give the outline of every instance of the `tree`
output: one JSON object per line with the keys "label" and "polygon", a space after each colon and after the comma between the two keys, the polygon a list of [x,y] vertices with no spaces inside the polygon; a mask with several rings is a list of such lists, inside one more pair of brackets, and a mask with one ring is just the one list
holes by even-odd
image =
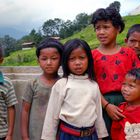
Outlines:
{"label": "tree", "polygon": [[73,21],[72,23],[70,20],[68,20],[61,25],[60,33],[59,33],[61,38],[65,38],[70,36],[74,33],[75,29],[74,31]]}
{"label": "tree", "polygon": [[16,46],[17,48],[17,44],[15,43],[17,43],[16,39],[13,38],[8,35],[5,35],[2,41],[2,45],[4,46],[4,50],[5,56],[9,56],[11,52],[15,51],[16,50],[17,50]]}
{"label": "tree", "polygon": [[75,25],[76,25],[78,30],[82,30],[80,29],[87,27],[85,26],[89,25],[89,16],[85,13],[81,13],[77,15],[75,21]]}
{"label": "tree", "polygon": [[49,37],[54,36],[59,36],[60,31],[62,27],[62,25],[64,21],[58,18],[53,19],[55,20],[50,19],[45,22],[42,27],[43,32],[45,36]]}

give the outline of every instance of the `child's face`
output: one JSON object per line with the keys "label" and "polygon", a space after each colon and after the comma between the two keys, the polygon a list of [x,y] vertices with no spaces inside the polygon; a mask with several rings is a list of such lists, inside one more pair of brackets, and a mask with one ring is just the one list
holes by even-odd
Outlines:
{"label": "child's face", "polygon": [[68,61],[68,65],[70,72],[76,75],[83,75],[86,71],[88,67],[88,58],[86,53],[84,49],[80,47],[78,48],[73,50],[70,55]]}
{"label": "child's face", "polygon": [[122,95],[123,95],[126,101],[132,105],[136,105],[140,104],[140,80],[135,80],[135,77],[130,75],[126,75],[124,82],[123,81],[121,92],[122,90]]}
{"label": "child's face", "polygon": [[100,41],[101,45],[106,46],[107,46],[115,42],[116,42],[116,38],[118,33],[119,33],[119,29],[118,29],[113,26],[111,21],[110,20],[106,21],[102,20],[100,21],[98,21],[95,26],[95,30],[96,34],[98,40]]}
{"label": "child's face", "polygon": [[56,73],[57,72],[60,65],[60,58],[61,58],[59,53],[57,49],[55,48],[45,48],[40,51],[40,55],[38,61],[39,64],[42,69],[46,75],[51,75]]}
{"label": "child's face", "polygon": [[125,40],[125,41],[127,45],[127,46],[132,48],[136,51],[137,55],[140,55],[140,32],[132,32],[134,33],[130,34],[129,38]]}

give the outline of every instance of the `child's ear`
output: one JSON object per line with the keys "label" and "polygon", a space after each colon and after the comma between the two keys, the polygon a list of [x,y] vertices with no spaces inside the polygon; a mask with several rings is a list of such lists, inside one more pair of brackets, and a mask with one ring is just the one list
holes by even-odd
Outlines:
{"label": "child's ear", "polygon": [[37,58],[36,60],[39,65],[39,59]]}
{"label": "child's ear", "polygon": [[124,42],[127,43],[128,41],[127,37],[126,39],[125,37]]}
{"label": "child's ear", "polygon": [[4,59],[2,58],[0,58],[0,65],[2,63]]}
{"label": "child's ear", "polygon": [[118,30],[118,35],[120,33],[121,29],[121,27],[119,27]]}

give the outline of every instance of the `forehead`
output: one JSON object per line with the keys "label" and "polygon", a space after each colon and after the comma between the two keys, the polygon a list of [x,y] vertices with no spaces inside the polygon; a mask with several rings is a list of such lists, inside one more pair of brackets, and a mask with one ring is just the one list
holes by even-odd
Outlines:
{"label": "forehead", "polygon": [[123,81],[130,83],[134,83],[140,85],[140,79],[136,79],[136,77],[132,75],[128,74],[125,76],[125,80]]}
{"label": "forehead", "polygon": [[110,20],[104,21],[106,20],[101,20],[97,21],[98,22],[94,25],[96,26],[101,25],[112,25],[112,21]]}
{"label": "forehead", "polygon": [[140,40],[140,32],[134,31],[136,32],[134,32],[130,34],[130,38],[134,38],[138,40]]}
{"label": "forehead", "polygon": [[84,54],[82,53],[86,54],[86,51],[83,49],[85,48],[79,47],[73,50],[72,51],[70,55],[79,54]]}
{"label": "forehead", "polygon": [[58,53],[58,50],[55,48],[50,48],[52,47],[48,48],[44,48],[40,50],[40,53],[45,52]]}

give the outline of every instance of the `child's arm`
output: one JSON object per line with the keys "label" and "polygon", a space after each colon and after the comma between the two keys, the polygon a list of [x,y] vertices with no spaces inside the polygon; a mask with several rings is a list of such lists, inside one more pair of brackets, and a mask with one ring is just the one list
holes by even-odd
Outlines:
{"label": "child's arm", "polygon": [[29,132],[28,128],[29,120],[29,115],[31,104],[25,101],[23,101],[22,105],[21,120],[21,130],[22,140],[29,140],[29,133],[27,132]]}
{"label": "child's arm", "polygon": [[12,140],[13,133],[15,118],[15,106],[12,106],[8,107],[8,132],[5,140]]}
{"label": "child's arm", "polygon": [[110,116],[112,120],[119,120],[123,118],[124,118],[126,117],[122,114],[122,110],[117,106],[110,103],[108,105],[108,101],[101,95],[101,99],[103,108],[107,111],[108,115]]}
{"label": "child's arm", "polygon": [[96,90],[97,94],[96,99],[95,105],[96,103],[96,112],[97,118],[95,122],[95,126],[98,137],[99,140],[103,140],[101,139],[104,138],[108,136],[108,133],[106,128],[105,123],[102,116],[102,112],[101,99],[101,95],[98,85],[97,88],[97,92]]}

